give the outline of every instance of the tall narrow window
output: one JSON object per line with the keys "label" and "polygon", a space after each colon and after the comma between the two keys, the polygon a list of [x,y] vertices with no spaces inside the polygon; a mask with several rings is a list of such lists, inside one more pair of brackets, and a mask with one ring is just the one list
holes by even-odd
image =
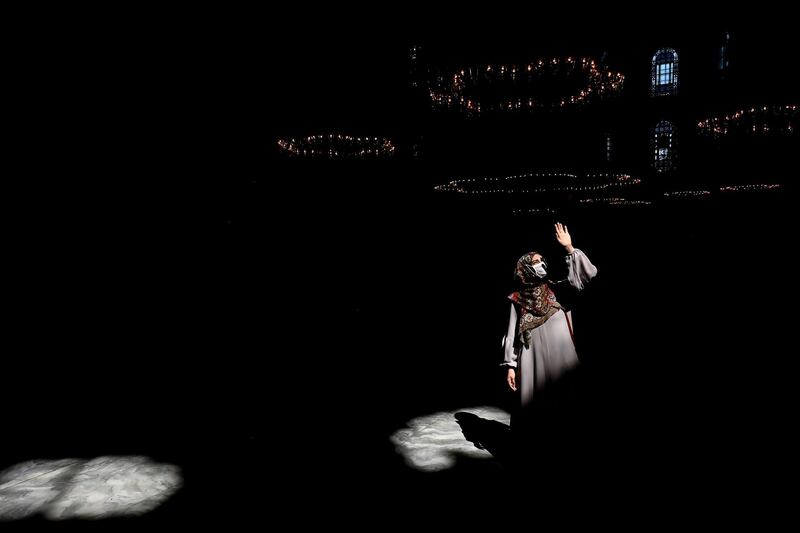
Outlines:
{"label": "tall narrow window", "polygon": [[419,87],[421,83],[420,79],[419,64],[419,55],[421,48],[419,45],[413,45],[409,50],[409,70],[411,85],[413,87]]}
{"label": "tall narrow window", "polygon": [[675,148],[674,129],[672,124],[668,121],[661,121],[655,127],[653,131],[652,142],[652,148],[653,166],[657,172],[661,172],[671,170],[675,167]]}
{"label": "tall narrow window", "polygon": [[718,64],[719,70],[724,72],[728,70],[729,64],[729,54],[730,34],[729,32],[725,32],[722,46],[720,47],[719,66]]}
{"label": "tall narrow window", "polygon": [[606,133],[605,140],[606,161],[611,163],[612,159],[612,154],[613,150],[612,137],[610,133]]}
{"label": "tall narrow window", "polygon": [[652,57],[651,96],[671,95],[677,93],[678,81],[678,57],[676,52],[672,49],[661,49]]}

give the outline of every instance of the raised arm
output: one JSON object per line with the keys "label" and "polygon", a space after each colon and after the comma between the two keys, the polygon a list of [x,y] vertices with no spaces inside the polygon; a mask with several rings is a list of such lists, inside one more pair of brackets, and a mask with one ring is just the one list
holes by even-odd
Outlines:
{"label": "raised arm", "polygon": [[568,281],[576,290],[582,290],[586,284],[597,275],[597,269],[582,251],[573,247],[572,239],[567,227],[558,222],[555,226],[556,238],[560,244],[564,247],[567,254],[566,259],[568,271]]}

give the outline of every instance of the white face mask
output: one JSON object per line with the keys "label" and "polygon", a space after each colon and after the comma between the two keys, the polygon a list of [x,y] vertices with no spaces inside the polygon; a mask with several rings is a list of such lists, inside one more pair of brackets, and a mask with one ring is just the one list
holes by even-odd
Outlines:
{"label": "white face mask", "polygon": [[546,264],[542,261],[531,265],[527,265],[527,269],[540,279],[546,277],[547,274],[546,269]]}

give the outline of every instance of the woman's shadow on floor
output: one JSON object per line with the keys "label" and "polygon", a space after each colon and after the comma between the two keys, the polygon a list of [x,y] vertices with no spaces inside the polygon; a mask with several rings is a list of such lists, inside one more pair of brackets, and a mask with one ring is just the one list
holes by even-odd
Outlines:
{"label": "woman's shadow on floor", "polygon": [[454,414],[466,440],[478,448],[487,451],[502,465],[508,466],[513,464],[515,468],[524,466],[526,458],[538,450],[554,458],[563,454],[565,458],[575,457],[586,444],[584,435],[580,435],[580,429],[584,428],[592,410],[586,404],[596,402],[587,386],[585,371],[575,370],[548,385],[546,389],[538,392],[530,405],[523,409],[518,407],[512,408],[511,425],[481,417],[472,413],[461,411]]}
{"label": "woman's shadow on floor", "polygon": [[510,427],[506,424],[493,420],[482,418],[472,413],[462,411],[454,414],[466,440],[470,442],[478,448],[488,451],[494,457],[502,462],[506,461],[510,455],[512,445]]}

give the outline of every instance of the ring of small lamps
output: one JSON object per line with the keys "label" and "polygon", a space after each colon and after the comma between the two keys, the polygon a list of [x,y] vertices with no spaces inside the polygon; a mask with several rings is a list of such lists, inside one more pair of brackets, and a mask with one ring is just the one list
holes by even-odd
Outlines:
{"label": "ring of small lamps", "polygon": [[390,139],[379,137],[359,137],[343,134],[324,134],[320,135],[312,135],[297,139],[293,138],[287,139],[278,139],[277,143],[280,148],[291,156],[328,158],[332,159],[345,158],[372,158],[392,155],[395,151],[395,147]]}
{"label": "ring of small lamps", "polygon": [[[562,108],[586,103],[592,96],[604,96],[621,91],[624,81],[624,75],[601,67],[591,58],[556,57],[546,60],[542,60],[524,65],[485,65],[480,67],[460,69],[449,78],[449,82],[438,90],[431,89],[429,93],[432,103],[436,106],[448,108],[455,107],[470,115],[477,115],[484,111],[530,111],[549,107]],[[565,68],[573,70],[580,69],[588,78],[587,84],[575,94],[564,96],[556,103],[548,104],[538,100],[531,96],[527,98],[508,98],[496,104],[483,104],[478,100],[466,95],[464,91],[480,82],[516,80],[531,82],[537,77],[558,72]]]}
{"label": "ring of small lamps", "polygon": [[569,173],[528,173],[499,177],[484,177],[455,179],[445,184],[434,186],[435,190],[445,192],[455,192],[463,194],[508,194],[554,192],[575,191],[573,192],[603,190],[613,187],[636,185],[641,183],[641,179],[632,177],[628,174],[585,174],[584,179],[598,179],[611,180],[605,183],[594,185],[556,185],[548,187],[540,187],[528,189],[516,189],[500,187],[471,190],[467,188],[482,184],[488,185],[497,182],[507,183],[510,181],[531,178],[536,179],[555,178],[566,179],[571,182],[579,179],[578,175]]}
{"label": "ring of small lamps", "polygon": [[745,185],[722,186],[719,190],[722,192],[749,192],[771,190],[776,189],[782,186],[779,184],[749,184]]}
{"label": "ring of small lamps", "polygon": [[[637,206],[652,205],[653,202],[648,200],[630,200],[620,197],[596,197],[594,198],[585,198],[578,201],[579,205],[588,205],[599,204],[615,206]],[[756,192],[760,191],[773,190],[781,187],[781,184],[748,184],[746,185],[723,186],[718,189],[722,192]],[[711,191],[705,190],[681,190],[662,193],[664,196],[670,198],[696,198],[711,196]],[[511,213],[515,216],[546,214],[556,214],[556,210],[548,207],[536,207],[527,209],[513,209]]]}
{"label": "ring of small lamps", "polygon": [[653,202],[646,200],[631,200],[620,197],[600,197],[598,198],[588,198],[579,200],[579,204],[593,204],[600,203],[608,205],[620,206],[651,205]]}
{"label": "ring of small lamps", "polygon": [[522,215],[539,214],[557,214],[556,210],[549,208],[531,208],[527,209],[516,209],[512,211],[512,214],[516,216]]}
{"label": "ring of small lamps", "polygon": [[680,191],[672,191],[663,193],[664,196],[670,198],[683,198],[700,197],[709,196],[712,192],[705,190],[684,190]]}
{"label": "ring of small lamps", "polygon": [[[652,202],[647,200],[631,200],[620,197],[600,197],[596,198],[579,199],[579,204],[585,205],[590,204],[599,204],[615,206],[635,206],[652,205]],[[517,216],[534,215],[557,214],[557,210],[547,207],[535,207],[526,209],[516,209],[512,210],[512,215]]]}
{"label": "ring of small lamps", "polygon": [[[744,132],[765,135],[776,129],[775,133],[792,134],[797,126],[792,123],[798,120],[797,105],[786,105],[784,106],[766,106],[746,108],[724,116],[712,117],[698,122],[698,129],[700,133],[719,137],[738,130]],[[770,128],[768,120],[776,117],[784,118],[788,121],[783,126]]]}

